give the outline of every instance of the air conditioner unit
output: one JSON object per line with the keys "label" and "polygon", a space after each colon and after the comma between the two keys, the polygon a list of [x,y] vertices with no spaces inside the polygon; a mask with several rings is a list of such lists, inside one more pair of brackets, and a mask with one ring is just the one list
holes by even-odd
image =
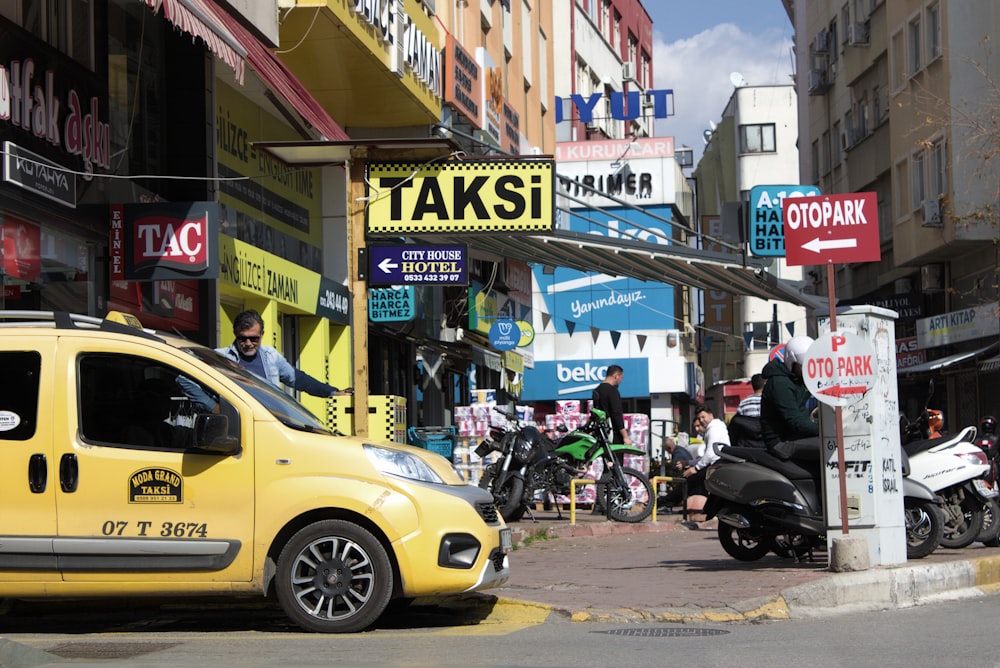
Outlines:
{"label": "air conditioner unit", "polygon": [[935,198],[923,200],[922,207],[923,226],[931,226],[936,227],[942,225],[941,209],[939,200]]}
{"label": "air conditioner unit", "polygon": [[811,94],[820,94],[829,88],[827,71],[823,69],[813,69],[809,71],[808,88],[808,92]]}
{"label": "air conditioner unit", "polygon": [[820,31],[816,36],[813,42],[812,49],[813,53],[827,53],[829,49],[828,41],[829,33],[826,31]]}
{"label": "air conditioner unit", "polygon": [[636,75],[636,68],[635,63],[631,62],[623,62],[622,65],[622,80],[630,82],[635,81]]}
{"label": "air conditioner unit", "polygon": [[847,25],[847,44],[854,46],[867,46],[869,43],[869,24],[866,22],[857,22]]}

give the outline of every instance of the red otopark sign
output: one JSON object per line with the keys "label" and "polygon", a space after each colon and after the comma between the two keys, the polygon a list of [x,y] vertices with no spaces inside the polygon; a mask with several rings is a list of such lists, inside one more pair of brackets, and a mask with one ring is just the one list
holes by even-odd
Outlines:
{"label": "red otopark sign", "polygon": [[783,215],[786,257],[786,263],[791,266],[868,262],[880,261],[881,257],[878,223],[877,194],[872,192],[794,198],[783,201]]}

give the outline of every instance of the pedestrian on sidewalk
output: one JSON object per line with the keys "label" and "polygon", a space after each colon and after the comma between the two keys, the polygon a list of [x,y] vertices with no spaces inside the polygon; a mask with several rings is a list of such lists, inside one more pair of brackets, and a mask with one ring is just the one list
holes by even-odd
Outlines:
{"label": "pedestrian on sidewalk", "polygon": [[688,495],[706,495],[704,483],[707,468],[720,458],[715,449],[717,445],[721,447],[730,445],[729,433],[725,422],[715,417],[713,412],[707,405],[699,404],[695,410],[695,420],[698,427],[702,430],[705,447],[704,453],[700,458],[684,469],[683,474],[688,481]]}

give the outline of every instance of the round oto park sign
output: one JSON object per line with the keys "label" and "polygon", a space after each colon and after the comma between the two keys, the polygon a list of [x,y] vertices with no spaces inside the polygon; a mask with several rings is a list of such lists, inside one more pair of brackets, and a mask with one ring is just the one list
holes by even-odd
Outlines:
{"label": "round oto park sign", "polygon": [[858,402],[874,387],[876,364],[874,350],[867,340],[849,331],[834,331],[820,337],[809,347],[802,364],[803,379],[806,386],[818,401],[833,406],[847,406]]}

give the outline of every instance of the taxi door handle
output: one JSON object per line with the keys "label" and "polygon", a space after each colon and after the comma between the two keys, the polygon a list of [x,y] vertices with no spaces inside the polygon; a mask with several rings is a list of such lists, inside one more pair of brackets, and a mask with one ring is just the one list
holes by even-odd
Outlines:
{"label": "taxi door handle", "polygon": [[62,491],[69,493],[76,491],[78,484],[78,463],[76,455],[71,453],[62,454],[60,461],[60,484]]}
{"label": "taxi door handle", "polygon": [[47,457],[43,454],[32,454],[29,460],[29,488],[32,493],[42,493],[46,490],[47,484]]}

